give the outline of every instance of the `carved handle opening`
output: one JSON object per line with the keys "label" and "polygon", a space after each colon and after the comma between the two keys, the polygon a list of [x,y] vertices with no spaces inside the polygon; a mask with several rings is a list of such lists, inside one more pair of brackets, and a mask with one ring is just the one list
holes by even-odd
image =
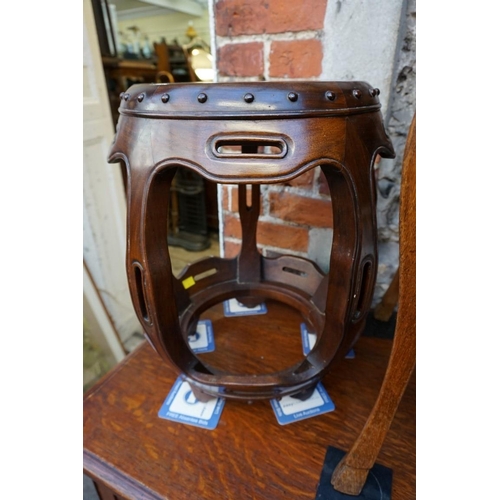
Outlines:
{"label": "carved handle opening", "polygon": [[150,323],[150,320],[146,304],[145,296],[144,291],[144,286],[142,270],[138,264],[134,264],[134,269],[135,285],[137,293],[137,296],[142,318],[148,323]]}
{"label": "carved handle opening", "polygon": [[235,136],[229,137],[217,137],[211,141],[212,154],[218,158],[244,159],[253,158],[279,159],[284,157],[288,151],[287,143],[282,138],[268,137],[244,136]]}
{"label": "carved handle opening", "polygon": [[360,318],[364,310],[370,305],[366,302],[371,299],[369,289],[372,267],[372,261],[367,261],[363,266],[362,276],[361,283],[357,305],[356,310],[354,314],[354,319]]}

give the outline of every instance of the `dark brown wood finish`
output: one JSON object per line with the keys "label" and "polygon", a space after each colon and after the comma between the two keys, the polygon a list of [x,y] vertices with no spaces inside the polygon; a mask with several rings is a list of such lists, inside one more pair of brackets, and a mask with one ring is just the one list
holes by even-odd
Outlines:
{"label": "dark brown wood finish", "polygon": [[416,355],[416,183],[416,118],[414,117],[409,131],[403,164],[401,191],[400,224],[400,287],[399,308],[393,347],[384,381],[376,402],[365,426],[347,455],[343,458],[332,475],[332,483],[337,490],[352,495],[359,495],[365,483],[368,473],[374,464],[415,365]]}
{"label": "dark brown wood finish", "polygon": [[[342,360],[327,373],[322,382],[337,406],[333,412],[284,426],[278,425],[269,401],[226,401],[217,429],[210,431],[161,419],[156,415],[177,377],[176,370],[157,356],[146,342],[84,396],[84,472],[119,498],[129,499],[208,500],[311,500],[314,496],[328,445],[347,450],[362,429],[380,389],[392,345],[390,340],[361,337],[356,346],[356,359]],[[225,318],[220,304],[202,315],[213,320],[217,350],[203,355],[212,366],[248,375],[258,369],[268,373],[282,369],[302,356],[299,324],[302,316],[288,306],[270,300],[268,315],[241,318]],[[415,380],[413,376],[376,461],[393,469],[392,500],[410,500],[416,497],[415,486]],[[268,332],[268,322],[273,323],[272,334]]]}
{"label": "dark brown wood finish", "polygon": [[[393,157],[392,146],[383,128],[377,90],[362,82],[275,82],[263,83],[134,85],[124,94],[120,108],[121,115],[116,139],[110,154],[110,161],[124,161],[128,172],[128,233],[127,268],[134,305],[149,340],[160,356],[185,375],[196,392],[236,399],[259,399],[300,392],[317,383],[335,359],[341,359],[362,331],[372,296],[377,264],[375,207],[374,160],[377,154]],[[194,355],[187,346],[186,336],[205,309],[232,296],[249,305],[259,300],[278,300],[297,309],[319,335],[318,343],[307,357],[275,373],[240,375],[215,368]],[[241,254],[235,259],[210,259],[191,265],[178,280],[171,273],[166,234],[170,185],[177,166],[189,167],[211,181],[240,184],[240,214],[243,238]],[[309,260],[290,256],[276,259],[264,258],[256,249],[255,236],[259,210],[259,184],[287,181],[318,165],[323,169],[330,188],[334,221],[334,233],[329,276],[325,275]],[[252,185],[252,204],[246,206],[245,185]],[[197,277],[213,269],[216,273],[202,279]]]}

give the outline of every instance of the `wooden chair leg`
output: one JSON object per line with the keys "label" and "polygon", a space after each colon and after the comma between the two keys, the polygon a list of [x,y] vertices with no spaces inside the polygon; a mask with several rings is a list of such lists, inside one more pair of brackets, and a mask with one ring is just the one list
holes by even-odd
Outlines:
{"label": "wooden chair leg", "polygon": [[399,268],[398,268],[391,282],[382,299],[379,304],[375,307],[374,314],[375,319],[386,322],[390,319],[398,301],[399,291]]}
{"label": "wooden chair leg", "polygon": [[404,157],[401,193],[400,228],[400,286],[399,309],[392,351],[385,377],[375,405],[361,433],[350,450],[337,466],[332,475],[331,482],[335,489],[345,494],[356,495],[360,494],[366,481],[367,475],[374,464],[393,419],[415,364],[416,350],[415,340],[416,336],[416,202],[416,120],[414,116],[409,132]]}
{"label": "wooden chair leg", "polygon": [[331,482],[335,489],[343,493],[354,495],[359,495],[366,481],[367,475],[374,464],[393,419],[402,396],[415,365],[415,327],[407,329],[399,328],[396,334],[389,364],[382,387],[374,407],[361,433],[349,452],[338,465],[334,471]]}

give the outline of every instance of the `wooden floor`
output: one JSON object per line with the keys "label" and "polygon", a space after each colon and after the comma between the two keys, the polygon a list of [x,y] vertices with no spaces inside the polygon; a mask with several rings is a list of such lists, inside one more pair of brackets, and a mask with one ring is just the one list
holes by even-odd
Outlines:
{"label": "wooden floor", "polygon": [[[327,446],[348,449],[363,426],[380,388],[392,344],[391,340],[362,337],[356,346],[354,360],[339,360],[322,382],[336,405],[336,411],[284,426],[278,425],[269,401],[239,402],[227,400],[217,429],[210,431],[161,419],[157,415],[177,376],[173,368],[161,360],[145,342],[86,394],[84,405],[84,471],[101,485],[111,489],[118,499],[219,500],[314,500]],[[204,355],[203,361],[238,373],[277,370],[301,357],[300,315],[283,304],[268,302],[268,315],[240,318],[224,318],[219,304],[205,314],[213,321],[216,346],[214,353]],[[415,377],[413,376],[377,461],[393,470],[393,500],[409,500],[415,497]]]}
{"label": "wooden floor", "polygon": [[171,259],[171,265],[174,276],[178,276],[185,266],[203,258],[214,256],[220,257],[220,248],[217,234],[212,234],[210,241],[211,244],[209,248],[198,252],[188,251],[181,247],[173,246],[169,246],[169,252]]}

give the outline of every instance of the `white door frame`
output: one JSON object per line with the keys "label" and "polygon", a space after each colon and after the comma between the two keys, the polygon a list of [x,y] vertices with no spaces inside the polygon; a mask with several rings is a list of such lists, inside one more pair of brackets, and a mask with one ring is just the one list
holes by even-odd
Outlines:
{"label": "white door frame", "polygon": [[122,342],[126,341],[136,332],[143,332],[135,314],[129,292],[125,266],[126,236],[126,210],[125,193],[119,164],[107,164],[107,156],[115,133],[112,121],[92,7],[90,0],[84,0],[83,53],[83,256],[104,305]]}

